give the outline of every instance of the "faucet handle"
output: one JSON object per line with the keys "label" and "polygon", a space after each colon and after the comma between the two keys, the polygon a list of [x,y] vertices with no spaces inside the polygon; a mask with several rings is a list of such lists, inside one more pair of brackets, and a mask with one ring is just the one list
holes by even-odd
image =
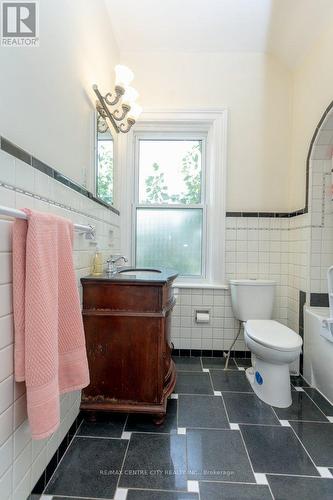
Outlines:
{"label": "faucet handle", "polygon": [[125,256],[119,255],[111,255],[110,257],[110,261],[114,263],[118,262],[120,260],[124,260],[124,262],[128,262],[128,260]]}
{"label": "faucet handle", "polygon": [[125,263],[129,261],[128,260],[125,256],[119,255],[111,255],[107,262],[108,265],[107,272],[112,274],[113,272],[114,274],[117,272],[117,268],[116,263],[121,260],[124,260]]}

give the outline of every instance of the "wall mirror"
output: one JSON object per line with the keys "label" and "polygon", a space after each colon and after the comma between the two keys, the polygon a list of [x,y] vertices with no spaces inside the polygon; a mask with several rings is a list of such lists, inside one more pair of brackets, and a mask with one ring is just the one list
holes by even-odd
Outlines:
{"label": "wall mirror", "polygon": [[103,115],[103,110],[96,109],[96,144],[95,167],[95,193],[97,198],[107,204],[115,208],[115,141],[107,122]]}

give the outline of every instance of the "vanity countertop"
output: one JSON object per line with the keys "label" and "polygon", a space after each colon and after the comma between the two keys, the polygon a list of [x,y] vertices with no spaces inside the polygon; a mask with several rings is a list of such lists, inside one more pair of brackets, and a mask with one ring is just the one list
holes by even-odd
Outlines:
{"label": "vanity countertop", "polygon": [[116,274],[105,273],[99,276],[89,275],[85,277],[81,278],[81,282],[105,282],[134,283],[138,284],[155,283],[167,283],[174,280],[179,275],[175,270],[166,268],[139,268],[135,269],[131,267],[121,267]]}

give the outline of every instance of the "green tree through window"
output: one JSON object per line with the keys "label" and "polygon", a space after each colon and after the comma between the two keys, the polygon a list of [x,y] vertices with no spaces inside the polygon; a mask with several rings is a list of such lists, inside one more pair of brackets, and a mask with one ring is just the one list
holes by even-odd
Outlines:
{"label": "green tree through window", "polygon": [[97,163],[97,196],[107,203],[111,205],[113,204],[113,183],[114,179],[113,162],[113,140],[98,140]]}
{"label": "green tree through window", "polygon": [[146,189],[146,203],[167,203],[169,202],[181,204],[195,204],[200,203],[201,195],[201,143],[200,141],[193,145],[191,149],[184,157],[182,161],[181,173],[186,187],[186,191],[176,195],[170,195],[168,192],[168,186],[166,185],[164,172],[163,174],[158,163],[154,162],[153,166],[154,174],[147,177],[145,181]]}

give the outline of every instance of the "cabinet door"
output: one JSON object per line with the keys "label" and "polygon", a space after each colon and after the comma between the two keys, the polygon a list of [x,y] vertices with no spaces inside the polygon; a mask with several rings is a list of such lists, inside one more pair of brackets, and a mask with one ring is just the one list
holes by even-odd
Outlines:
{"label": "cabinet door", "polygon": [[84,315],[84,322],[91,384],[83,392],[83,400],[88,397],[92,398],[109,399],[120,401],[158,403],[162,395],[162,387],[163,375],[161,371],[159,347],[159,338],[160,318],[134,317],[128,316]]}

